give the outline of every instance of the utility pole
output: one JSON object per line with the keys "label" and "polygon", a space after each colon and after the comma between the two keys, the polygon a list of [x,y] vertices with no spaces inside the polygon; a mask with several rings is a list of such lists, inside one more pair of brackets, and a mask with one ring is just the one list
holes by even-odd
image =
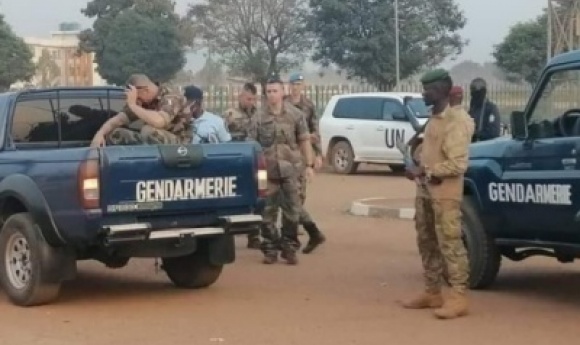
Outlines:
{"label": "utility pole", "polygon": [[396,86],[398,86],[400,82],[400,57],[399,36],[399,17],[398,0],[395,0],[394,4],[395,18],[395,39],[396,61]]}

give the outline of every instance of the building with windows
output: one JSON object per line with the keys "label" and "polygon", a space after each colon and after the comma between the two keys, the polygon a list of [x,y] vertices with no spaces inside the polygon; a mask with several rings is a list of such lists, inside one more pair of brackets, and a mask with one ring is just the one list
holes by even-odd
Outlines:
{"label": "building with windows", "polygon": [[106,81],[104,81],[96,71],[96,65],[94,62],[94,54],[89,53],[78,52],[78,35],[81,30],[72,30],[70,31],[57,31],[51,32],[49,38],[38,38],[28,37],[24,39],[31,49],[33,53],[33,58],[34,62],[37,66],[37,72],[31,83],[37,87],[70,86],[91,86],[106,85]]}

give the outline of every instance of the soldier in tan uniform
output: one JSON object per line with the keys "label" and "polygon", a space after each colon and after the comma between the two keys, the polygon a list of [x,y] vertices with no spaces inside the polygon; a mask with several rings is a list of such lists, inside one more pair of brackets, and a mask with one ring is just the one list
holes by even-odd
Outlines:
{"label": "soldier in tan uniform", "polygon": [[[467,253],[461,238],[461,214],[460,205],[463,193],[463,178],[468,162],[468,149],[474,129],[473,121],[461,106],[449,107],[449,94],[453,82],[446,70],[438,69],[425,74],[422,79],[424,90],[423,96],[427,105],[432,105],[432,115],[426,126],[420,152],[415,154],[419,161],[419,166],[407,174],[412,178],[425,183],[425,190],[418,189],[418,196],[416,205],[417,219],[417,241],[424,269],[425,291],[417,297],[403,303],[404,307],[414,309],[435,308],[434,315],[439,318],[448,319],[464,316],[468,313],[468,305],[466,295],[469,277],[469,267]],[[447,269],[451,290],[448,297],[443,298],[442,291],[443,271]],[[426,192],[428,197],[422,197],[419,193]]]}
{"label": "soldier in tan uniform", "polygon": [[[254,84],[250,83],[246,83],[243,87],[238,97],[238,105],[235,107],[227,109],[224,114],[224,120],[232,137],[232,141],[246,141],[250,132],[252,131],[251,127],[253,118],[256,113],[257,90]],[[247,247],[251,249],[260,249],[261,244],[259,236],[259,232],[248,234],[248,240]]]}
{"label": "soldier in tan uniform", "polygon": [[[142,74],[134,74],[128,79],[126,95],[127,103],[123,111],[112,117],[102,126],[93,139],[91,146],[96,147],[107,145],[169,144],[189,144],[192,140],[191,112],[189,110],[189,104],[184,96],[178,93],[171,92],[167,87],[158,85]],[[137,121],[141,121],[143,125],[139,132],[123,127]]]}
{"label": "soldier in tan uniform", "polygon": [[[284,93],[283,83],[277,76],[272,78],[266,83],[267,104],[260,108],[254,117],[255,124],[252,136],[262,147],[265,153],[268,176],[268,192],[263,213],[264,223],[262,230],[262,250],[265,256],[264,264],[272,264],[276,262],[278,257],[278,248],[281,248],[281,257],[291,264],[298,264],[296,253],[300,245],[298,238],[298,227],[300,207],[301,203],[299,193],[298,178],[303,169],[303,157],[306,161],[305,175],[308,181],[313,177],[313,155],[309,132],[302,112],[283,101]],[[282,227],[281,236],[278,243],[276,224],[279,208],[282,208],[283,215],[287,220],[286,226]]]}
{"label": "soldier in tan uniform", "polygon": [[[304,78],[302,74],[294,73],[289,78],[291,93],[285,97],[285,100],[300,110],[304,113],[306,122],[309,130],[313,151],[315,155],[315,161],[312,167],[317,170],[321,168],[322,164],[322,152],[319,139],[318,122],[316,115],[315,107],[312,101],[303,94],[304,83],[303,85]],[[299,221],[309,235],[309,240],[307,244],[303,249],[303,253],[308,254],[315,250],[318,246],[326,241],[326,237],[320,230],[308,211],[304,207],[306,196],[307,183],[304,173],[301,173],[298,179],[301,205]],[[288,222],[282,217],[282,228]]]}

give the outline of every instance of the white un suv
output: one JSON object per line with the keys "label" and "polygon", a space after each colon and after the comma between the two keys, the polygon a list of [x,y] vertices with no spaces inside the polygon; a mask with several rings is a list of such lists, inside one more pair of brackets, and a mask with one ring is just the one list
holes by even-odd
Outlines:
{"label": "white un suv", "polygon": [[409,119],[416,119],[416,123],[423,125],[427,120],[430,113],[420,93],[382,92],[375,93],[358,93],[333,96],[327,105],[319,123],[319,127],[323,154],[337,173],[348,174],[355,173],[360,163],[387,164],[391,170],[399,172],[404,170],[403,156],[397,148],[396,144],[398,140],[408,141],[415,131]]}

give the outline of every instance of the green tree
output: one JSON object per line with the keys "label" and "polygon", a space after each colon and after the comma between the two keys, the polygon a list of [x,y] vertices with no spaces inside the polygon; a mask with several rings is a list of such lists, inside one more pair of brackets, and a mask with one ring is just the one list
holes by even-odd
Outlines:
{"label": "green tree", "polygon": [[122,85],[132,73],[143,73],[160,82],[166,82],[172,79],[175,75],[185,64],[185,57],[177,29],[170,20],[148,17],[133,10],[127,10],[117,16],[110,24],[108,34],[105,38],[106,44],[100,52],[97,59],[98,71],[103,78],[113,84]]}
{"label": "green tree", "polygon": [[187,16],[180,17],[175,11],[175,5],[173,1],[169,0],[91,0],[87,4],[81,11],[86,17],[95,19],[92,29],[88,29],[83,31],[80,36],[80,48],[85,51],[94,52],[98,53],[102,49],[110,29],[112,23],[118,15],[127,10],[134,10],[140,14],[152,18],[160,18],[165,19],[174,24],[178,31],[180,40],[183,46],[191,46],[194,38],[194,33],[192,29],[192,25]]}
{"label": "green tree", "polygon": [[255,82],[264,83],[266,78],[272,73],[279,73],[288,70],[303,61],[311,45],[311,36],[308,31],[307,25],[308,15],[308,2],[304,0],[213,0],[190,6],[189,14],[201,45],[220,57],[221,62],[228,68],[230,73],[239,76],[248,78]]}
{"label": "green tree", "polygon": [[[313,60],[321,63],[326,66],[334,64],[345,71],[348,75],[358,77],[376,86],[383,87],[396,83],[396,40],[394,0],[361,1],[357,0],[311,0],[310,4],[312,12],[310,26],[317,38]],[[399,0],[400,75],[401,79],[411,76],[425,67],[432,67],[438,65],[448,57],[461,53],[467,41],[463,40],[457,32],[465,26],[466,19],[453,0]]]}
{"label": "green tree", "polygon": [[33,55],[31,50],[21,38],[16,35],[8,24],[4,21],[4,17],[0,14],[0,92],[8,90],[13,83],[20,81],[28,81],[34,76],[35,70],[35,66],[32,61]]}
{"label": "green tree", "polygon": [[533,85],[537,80],[546,62],[547,32],[547,15],[543,14],[535,19],[530,21],[519,23],[511,27],[510,31],[501,43],[495,46],[493,54],[496,61],[496,65],[505,73],[508,80],[514,82],[525,81]]}
{"label": "green tree", "polygon": [[[188,18],[179,16],[175,11],[175,3],[170,0],[91,0],[81,11],[86,17],[95,19],[92,29],[83,30],[79,36],[79,50],[86,52],[93,52],[98,67],[105,63],[110,65],[104,69],[109,73],[116,69],[120,73],[121,67],[112,69],[113,61],[105,59],[112,54],[109,50],[110,38],[118,36],[127,37],[132,34],[116,31],[114,26],[120,26],[128,27],[129,32],[138,30],[129,23],[122,24],[117,20],[119,16],[125,16],[127,12],[139,15],[139,20],[142,25],[144,20],[148,19],[153,23],[151,28],[138,34],[134,31],[133,35],[138,41],[149,42],[157,40],[158,36],[154,38],[148,37],[149,33],[159,29],[155,35],[161,32],[169,33],[168,40],[163,46],[174,46],[174,36],[178,38],[179,47],[190,47],[193,43],[193,36],[192,25]],[[147,51],[155,52],[151,56],[160,57],[161,50],[155,46],[147,47],[141,43],[133,42],[130,47],[143,47]],[[175,55],[175,63],[180,64],[183,58]],[[110,80],[121,78],[109,74]],[[170,59],[174,58],[167,53],[162,55]],[[134,70],[133,66],[126,66],[125,69]],[[142,52],[136,52],[132,55],[142,55]],[[127,61],[133,61],[133,58],[127,57]],[[117,50],[122,48],[115,46],[113,50]],[[170,74],[174,70],[169,70],[166,74]],[[163,65],[167,62],[160,62],[159,65]],[[155,70],[155,66],[150,66],[151,69]],[[175,52],[172,47],[170,51]],[[162,79],[167,79],[166,75]]]}

